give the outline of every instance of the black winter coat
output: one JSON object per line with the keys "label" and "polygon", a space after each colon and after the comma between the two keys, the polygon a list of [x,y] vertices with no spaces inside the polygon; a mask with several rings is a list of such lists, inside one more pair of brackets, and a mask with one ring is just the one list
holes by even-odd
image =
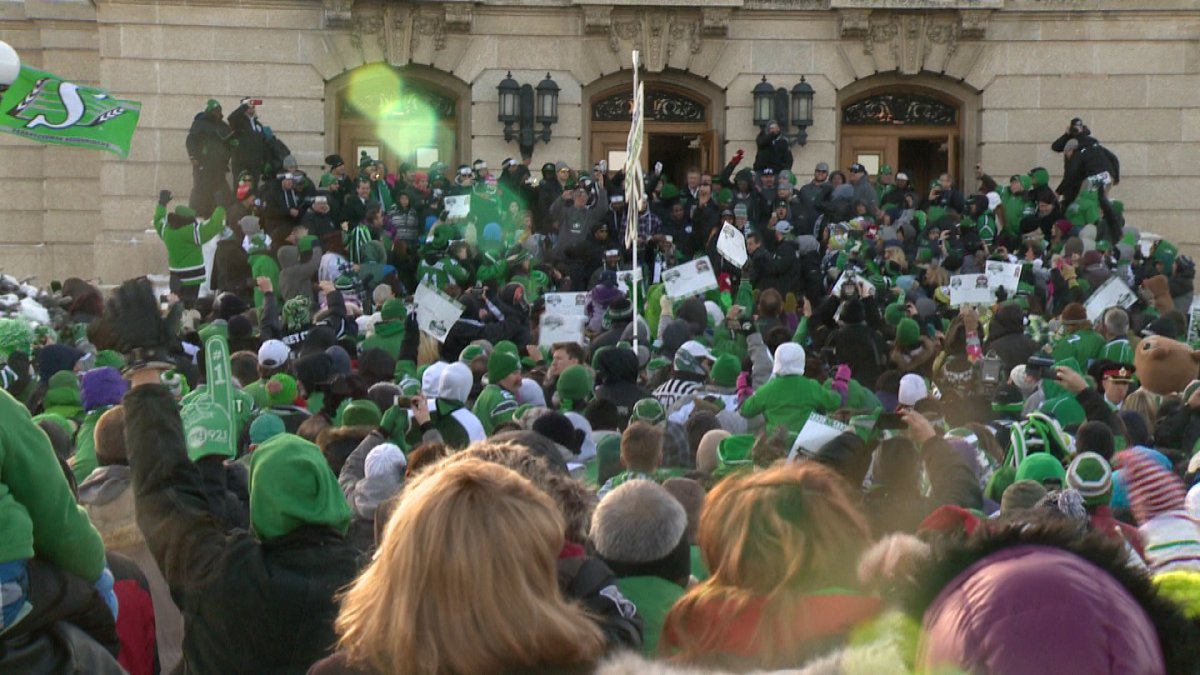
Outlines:
{"label": "black winter coat", "polygon": [[599,355],[596,366],[598,378],[604,381],[596,390],[595,399],[611,401],[616,406],[621,422],[621,429],[625,427],[633,406],[640,400],[651,397],[651,393],[637,384],[638,364],[637,356],[629,349],[609,349]]}
{"label": "black winter coat", "polygon": [[214,120],[204,113],[199,113],[195,117],[187,135],[185,143],[189,158],[198,160],[201,166],[210,170],[215,169],[219,171],[227,170],[231,153],[229,142],[234,133],[223,120]]}
{"label": "black winter coat", "polygon": [[219,241],[214,255],[211,279],[214,289],[218,292],[230,292],[249,302],[253,301],[254,276],[249,265],[246,251],[242,248],[241,241],[235,238]]}
{"label": "black winter coat", "polygon": [[185,624],[183,651],[185,673],[305,673],[314,662],[328,654],[336,639],[331,625],[339,609],[333,596],[355,578],[362,561],[347,540],[332,529],[310,525],[264,543],[247,532],[227,534],[208,512],[195,465],[188,461],[182,425],[174,400],[164,386],[141,386],[127,394],[126,439],[139,526],[183,613]]}
{"label": "black winter coat", "polygon": [[200,459],[195,463],[208,512],[222,523],[227,531],[237,529],[248,530],[250,526],[248,476],[243,466],[235,463],[227,463],[221,456],[211,456]]}
{"label": "black winter coat", "polygon": [[233,149],[233,157],[236,163],[250,167],[255,167],[260,174],[267,160],[267,144],[262,125],[256,119],[253,123],[246,113],[248,106],[242,104],[228,116],[228,123],[233,132],[237,144]]}
{"label": "black winter coat", "polygon": [[1158,448],[1162,449],[1181,450],[1189,452],[1200,438],[1200,411],[1196,411],[1186,405],[1186,402],[1169,401],[1164,403],[1154,429],[1155,443]]}
{"label": "black winter coat", "polygon": [[887,365],[888,351],[886,343],[879,332],[864,322],[844,325],[832,334],[826,344],[834,348],[837,361],[850,367],[852,378],[869,390],[873,390],[880,375]]}
{"label": "black winter coat", "polygon": [[1038,344],[1024,333],[1023,314],[1018,305],[1004,305],[997,312],[989,325],[989,338],[983,353],[993,352],[1001,359],[1005,375],[1018,365],[1025,364],[1039,349]]}
{"label": "black winter coat", "polygon": [[930,496],[922,496],[915,482],[906,489],[898,489],[885,485],[867,494],[865,500],[865,510],[873,531],[878,536],[893,532],[915,533],[922,520],[940,506],[951,504],[970,509],[981,509],[983,505],[982,491],[970,466],[943,438],[935,437],[924,444],[921,454],[931,487]]}
{"label": "black winter coat", "polygon": [[790,142],[786,136],[782,134],[774,136],[763,130],[756,138],[757,152],[753,168],[757,172],[761,173],[763,169],[770,168],[777,174],[784,170],[791,170],[793,163],[793,157],[790,148]]}
{"label": "black winter coat", "polygon": [[1115,182],[1119,175],[1117,157],[1098,143],[1086,146],[1081,145],[1074,153],[1066,165],[1063,178],[1056,191],[1063,196],[1063,209],[1069,206],[1077,197],[1082,188],[1084,182],[1087,178],[1107,171]]}

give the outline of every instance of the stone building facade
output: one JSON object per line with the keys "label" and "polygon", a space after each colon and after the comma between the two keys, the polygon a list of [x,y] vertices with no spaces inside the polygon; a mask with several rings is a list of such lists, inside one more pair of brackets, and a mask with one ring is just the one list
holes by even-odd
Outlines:
{"label": "stone building facade", "polygon": [[[763,81],[788,90],[803,77],[815,90],[806,145],[794,147],[796,173],[806,176],[816,162],[890,164],[924,175],[944,169],[971,183],[975,164],[1002,179],[1041,164],[1060,175],[1061,159],[1048,145],[1078,115],[1122,160],[1122,180],[1114,195],[1126,203],[1129,223],[1200,250],[1200,161],[1200,5],[1194,0],[696,0],[503,0],[422,2],[378,0],[0,0],[0,38],[16,47],[27,63],[144,103],[129,159],[0,136],[0,172],[5,188],[0,217],[0,266],[6,272],[48,279],[81,274],[110,284],[133,274],[165,270],[165,252],[147,228],[159,188],[187,195],[191,176],[183,141],[194,114],[213,96],[230,112],[244,95],[264,98],[261,117],[290,146],[303,168],[318,174],[325,154],[338,151],[350,161],[366,150],[390,161],[498,162],[519,152],[497,120],[498,84],[509,73],[519,82],[535,85],[549,74],[561,90],[550,141],[536,144],[532,163],[563,160],[576,167],[618,157],[624,143],[623,104],[629,93],[631,50],[641,50],[649,96],[648,159],[718,170],[739,148],[754,153],[753,87]],[[383,98],[391,116],[386,121],[358,113],[365,97]],[[424,110],[423,127],[405,117],[409,108]]]}

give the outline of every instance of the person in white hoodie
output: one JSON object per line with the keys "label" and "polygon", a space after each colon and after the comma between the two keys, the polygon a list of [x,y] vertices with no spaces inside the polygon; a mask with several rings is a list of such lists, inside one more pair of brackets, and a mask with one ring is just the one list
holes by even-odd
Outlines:
{"label": "person in white hoodie", "polygon": [[433,407],[432,423],[441,434],[447,446],[454,449],[461,449],[472,443],[482,440],[487,437],[484,426],[466,405],[469,397],[473,382],[473,375],[469,366],[460,362],[454,362],[443,367],[438,382],[437,399]]}

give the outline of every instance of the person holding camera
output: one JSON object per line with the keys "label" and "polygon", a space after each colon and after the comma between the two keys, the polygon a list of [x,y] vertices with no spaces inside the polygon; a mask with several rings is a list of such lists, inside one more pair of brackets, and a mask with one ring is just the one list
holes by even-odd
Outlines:
{"label": "person holding camera", "polygon": [[228,123],[233,133],[232,162],[232,174],[235,180],[245,171],[249,176],[252,190],[258,187],[267,159],[267,141],[263,127],[257,116],[257,107],[262,105],[261,99],[247,97],[242,99],[239,106],[228,117]]}
{"label": "person holding camera", "polygon": [[947,173],[942,173],[938,179],[937,184],[933,185],[922,207],[930,212],[930,222],[936,223],[939,218],[932,217],[936,214],[943,214],[950,209],[960,214],[965,212],[965,201],[961,192],[954,187],[952,177]]}

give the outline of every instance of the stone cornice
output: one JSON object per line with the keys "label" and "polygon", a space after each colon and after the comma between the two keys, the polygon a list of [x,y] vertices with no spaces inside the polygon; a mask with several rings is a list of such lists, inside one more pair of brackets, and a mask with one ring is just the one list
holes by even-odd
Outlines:
{"label": "stone cornice", "polygon": [[[868,9],[911,11],[952,10],[991,10],[1009,13],[1046,12],[1052,13],[1103,12],[1136,14],[1162,12],[1181,12],[1200,16],[1200,5],[1194,0],[698,0],[687,5],[693,9],[714,8],[781,11],[793,10],[804,11]],[[207,6],[225,8],[286,8],[322,6],[335,21],[344,21],[345,13],[363,5],[471,5],[477,9],[489,7],[543,9],[566,8],[603,5],[613,7],[680,7],[678,0],[89,0],[92,6],[121,5]],[[21,3],[11,3],[11,8],[0,2],[0,7],[10,11],[19,10],[21,19],[31,12]],[[74,2],[56,7],[89,7],[87,3]],[[0,18],[12,18],[1,11]],[[39,0],[40,7],[48,0]]]}

